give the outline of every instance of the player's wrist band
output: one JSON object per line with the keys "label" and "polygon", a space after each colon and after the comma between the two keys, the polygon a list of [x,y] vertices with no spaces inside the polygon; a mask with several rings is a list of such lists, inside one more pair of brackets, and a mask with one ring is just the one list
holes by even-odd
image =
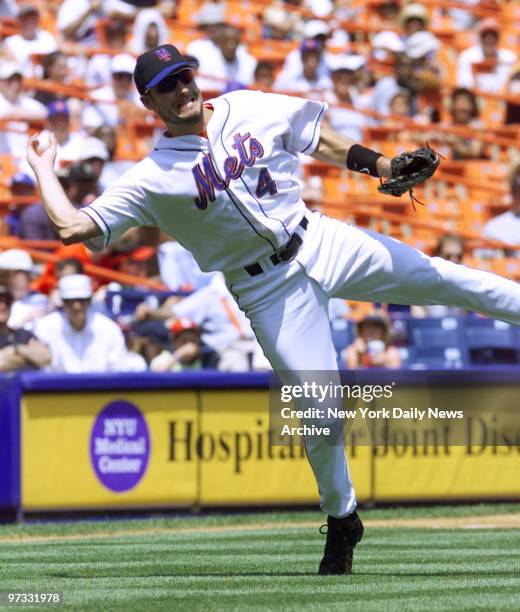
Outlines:
{"label": "player's wrist band", "polygon": [[383,155],[359,144],[354,144],[349,149],[346,160],[346,167],[350,170],[366,174],[375,177],[379,177],[379,174],[377,170],[377,160]]}

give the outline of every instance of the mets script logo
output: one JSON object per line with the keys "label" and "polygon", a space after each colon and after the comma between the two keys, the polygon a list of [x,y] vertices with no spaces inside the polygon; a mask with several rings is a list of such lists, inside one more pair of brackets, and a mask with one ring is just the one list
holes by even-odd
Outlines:
{"label": "mets script logo", "polygon": [[155,51],[155,55],[157,56],[159,60],[167,62],[172,60],[172,57],[169,51],[165,48],[160,47]]}
{"label": "mets script logo", "polygon": [[[223,163],[223,179],[219,175],[209,154],[205,154],[201,163],[192,168],[193,174],[199,195],[194,200],[197,207],[202,210],[207,209],[208,202],[214,202],[216,198],[215,191],[225,191],[231,181],[239,179],[245,168],[253,166],[257,159],[264,157],[264,149],[259,141],[248,133],[242,135],[238,133],[233,136],[234,143],[232,147],[237,151],[237,156],[228,156]],[[267,169],[263,168],[260,173],[256,190],[256,196],[261,197],[268,192],[273,196],[277,191],[276,186]]]}

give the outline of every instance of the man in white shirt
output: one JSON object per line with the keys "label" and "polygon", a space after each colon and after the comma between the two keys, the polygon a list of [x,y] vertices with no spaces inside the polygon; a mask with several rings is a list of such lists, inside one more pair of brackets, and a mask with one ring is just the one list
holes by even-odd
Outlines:
{"label": "man in white shirt", "polygon": [[58,287],[64,310],[56,311],[39,320],[35,328],[35,333],[39,340],[50,348],[52,355],[50,371],[74,373],[123,371],[126,369],[127,353],[123,333],[114,321],[91,308],[92,289],[91,278],[80,273],[61,277]]}
{"label": "man in white shirt", "polygon": [[[356,90],[354,82],[356,72],[364,67],[365,61],[363,56],[341,54],[334,57],[330,64],[333,90],[328,93],[326,99],[331,105],[344,104],[356,106]],[[370,118],[357,110],[331,106],[329,113],[329,124],[331,128],[353,140],[360,141],[363,135],[363,128],[371,123]]]}
{"label": "man in white shirt", "polygon": [[24,76],[31,77],[34,75],[33,65],[31,57],[32,54],[48,54],[57,50],[57,43],[53,35],[48,31],[39,28],[39,9],[35,4],[27,3],[20,6],[17,17],[19,25],[20,33],[10,36],[5,39],[4,44],[15,59],[17,63],[21,66]]}
{"label": "man in white shirt", "polygon": [[[497,22],[490,17],[482,21],[479,27],[480,43],[465,50],[459,55],[457,62],[457,86],[472,89],[477,89],[488,92],[500,92],[507,81],[510,72],[517,60],[516,54],[511,50],[499,47],[500,28]],[[485,62],[489,62],[489,69],[475,76],[473,66]]]}
{"label": "man in white shirt", "polygon": [[33,260],[28,253],[20,249],[9,249],[0,253],[0,274],[4,278],[3,282],[8,286],[13,298],[12,306],[8,324],[11,329],[33,329],[35,320],[43,316],[48,310],[47,296],[31,290],[31,283],[34,277],[35,271]]}
{"label": "man in white shirt", "polygon": [[[326,22],[319,20],[310,20],[304,25],[303,32],[303,40],[313,40],[321,44],[323,51],[320,56],[320,60],[318,68],[318,74],[320,78],[329,76],[329,69],[328,65],[332,55],[326,52],[326,41],[331,32],[329,26]],[[285,60],[281,73],[288,77],[300,77],[303,71],[301,51],[297,48],[289,52]]]}
{"label": "man in white shirt", "polygon": [[198,60],[199,66],[201,90],[212,91],[223,91],[230,82],[250,85],[254,79],[254,72],[257,61],[240,42],[241,35],[240,30],[230,25],[220,25],[211,43],[213,47],[212,52],[201,52],[200,47],[189,48],[188,52]]}
{"label": "man in white shirt", "polygon": [[332,83],[328,75],[320,74],[319,68],[323,50],[321,43],[312,39],[302,41],[300,47],[300,51],[302,70],[300,74],[281,73],[275,81],[274,89],[281,91],[289,91],[302,93],[319,92],[321,95],[325,91],[332,89]]}
{"label": "man in white shirt", "polygon": [[120,106],[142,106],[132,81],[132,77],[135,64],[135,59],[128,54],[119,54],[112,59],[111,66],[112,79],[111,83],[94,91],[92,95],[95,101],[87,105],[82,114],[81,123],[87,129],[93,130],[105,124],[115,127],[119,123],[121,115]]}
{"label": "man in white shirt", "polygon": [[0,64],[0,120],[9,120],[9,124],[0,131],[0,153],[8,153],[20,159],[24,156],[28,136],[27,132],[28,128],[27,121],[44,120],[47,115],[47,108],[32,98],[22,93],[22,69],[14,63],[3,61]]}
{"label": "man in white shirt", "polygon": [[59,168],[64,166],[79,159],[78,152],[85,137],[77,132],[71,131],[70,114],[66,100],[55,100],[49,104],[47,108],[48,114],[48,128],[56,137],[58,144],[58,152],[56,162],[56,167]]}
{"label": "man in white shirt", "polygon": [[512,245],[520,245],[520,163],[512,170],[510,181],[512,202],[511,200],[511,210],[501,214],[487,222],[483,229],[483,236],[489,238],[502,241]]}

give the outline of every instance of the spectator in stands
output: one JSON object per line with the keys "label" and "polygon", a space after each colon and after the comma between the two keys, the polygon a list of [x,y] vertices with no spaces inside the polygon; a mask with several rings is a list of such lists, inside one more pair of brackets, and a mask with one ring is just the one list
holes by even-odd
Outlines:
{"label": "spectator in stands", "polygon": [[62,277],[74,274],[84,275],[84,267],[83,263],[80,259],[73,257],[69,257],[58,261],[55,266],[55,271],[56,279],[59,281]]}
{"label": "spectator in stands", "polygon": [[155,248],[148,246],[139,246],[123,257],[120,264],[117,269],[121,272],[132,275],[138,278],[145,278],[159,281],[159,272],[156,252]]}
{"label": "spectator in stands", "polygon": [[381,78],[375,85],[373,94],[372,103],[373,109],[382,114],[388,114],[390,102],[394,95],[402,88],[407,89],[412,96],[414,113],[416,109],[416,96],[420,88],[420,84],[415,75],[413,60],[404,54],[399,54],[396,58],[394,69],[395,73],[391,75]]}
{"label": "spectator in stands", "polygon": [[47,115],[47,111],[44,106],[29,96],[22,93],[22,72],[19,66],[13,63],[2,61],[0,65],[0,120],[6,120],[10,122],[0,132],[0,153],[8,153],[20,159],[24,157],[28,137],[27,132],[28,128],[27,121],[43,121]]}
{"label": "spectator in stands", "polygon": [[43,316],[47,310],[47,301],[46,296],[32,290],[31,285],[35,271],[34,265],[31,256],[26,252],[20,249],[8,249],[0,254],[0,274],[3,278],[2,283],[7,284],[13,297],[11,315],[8,323],[11,328],[16,329],[24,327],[30,329],[33,325],[35,320]]}
{"label": "spectator in stands", "polygon": [[[480,43],[465,50],[459,56],[457,62],[457,83],[459,87],[465,87],[471,89],[477,89],[488,92],[500,92],[506,83],[511,69],[517,60],[517,56],[511,50],[499,47],[500,28],[498,22],[491,18],[486,18],[479,24]],[[473,67],[481,64],[488,64],[483,72],[475,76]]]}
{"label": "spectator in stands", "polygon": [[57,50],[57,44],[55,38],[50,32],[39,28],[39,10],[35,3],[25,2],[19,5],[18,16],[19,33],[11,36],[5,39],[4,43],[11,53],[17,63],[20,67],[24,76],[31,77],[35,75],[31,55],[36,54],[45,55]]}
{"label": "spectator in stands", "polygon": [[62,276],[58,284],[61,299],[63,303],[63,310],[53,312],[38,321],[35,330],[36,336],[51,350],[52,358],[51,371],[73,373],[122,371],[126,369],[127,352],[123,335],[119,327],[109,318],[91,309],[92,289],[91,278],[81,274]]}
{"label": "spectator in stands", "polygon": [[169,331],[161,321],[151,320],[135,322],[133,330],[135,338],[132,349],[142,356],[146,363],[149,369],[154,360],[164,352],[168,352],[171,342]]}
{"label": "spectator in stands", "polygon": [[[520,98],[520,68],[515,68],[512,72],[509,78],[509,81],[506,88],[506,94],[516,97],[517,99]],[[506,110],[504,123],[507,125],[516,124],[520,124],[520,104],[518,104],[507,102],[506,106]]]}
{"label": "spectator in stands", "polygon": [[395,31],[384,30],[384,31],[378,33],[371,39],[372,54],[375,60],[386,63],[391,63],[394,61],[397,54],[404,53],[405,47],[403,40]]}
{"label": "spectator in stands", "polygon": [[226,288],[222,274],[218,273],[213,275],[211,282],[184,299],[176,298],[169,298],[159,309],[153,309],[146,303],[142,303],[137,307],[135,315],[138,321],[149,319],[166,321],[172,319],[185,317],[196,323],[202,330],[202,342],[219,354],[218,369],[225,371],[245,371],[249,369],[249,354],[253,352],[256,343],[249,323]]}
{"label": "spectator in stands", "polygon": [[[326,52],[325,48],[326,42],[331,32],[329,26],[326,22],[319,20],[310,20],[303,26],[303,40],[313,40],[321,46],[322,51],[317,72],[319,78],[328,78],[330,75],[329,64],[332,56]],[[280,74],[283,74],[285,79],[301,78],[303,71],[302,57],[300,49],[298,48],[289,52],[286,58]]]}
{"label": "spectator in stands", "polygon": [[[58,237],[52,226],[41,202],[37,202],[32,204],[23,206],[20,216],[17,235],[22,239],[41,240],[58,240]],[[19,173],[11,180],[16,181],[17,189],[17,195],[35,195],[36,191],[36,185],[31,177],[23,173]],[[23,188],[23,192],[19,191]]]}
{"label": "spectator in stands", "polygon": [[268,91],[272,89],[274,84],[274,69],[273,65],[269,62],[265,61],[259,61],[255,69],[254,74],[254,81],[252,86],[263,91]]}
{"label": "spectator in stands", "polygon": [[64,0],[59,9],[57,17],[57,25],[58,29],[66,40],[77,42],[92,46],[98,44],[96,26],[98,20],[103,17],[119,20],[131,21],[137,13],[137,9],[129,3],[122,0],[111,0],[107,2],[100,0]]}
{"label": "spectator in stands", "polygon": [[135,65],[135,59],[128,54],[119,54],[111,59],[111,69],[112,79],[110,84],[95,90],[92,94],[93,101],[87,104],[82,114],[81,122],[84,127],[92,131],[102,125],[108,124],[115,127],[137,113],[139,108],[144,112],[135,88],[133,84],[133,72]]}
{"label": "spectator in stands", "polygon": [[[55,51],[43,57],[42,65],[43,69],[42,80],[54,83],[67,84],[69,73],[67,58],[63,52],[59,51]],[[65,100],[69,97],[57,91],[52,91],[40,89],[36,89],[36,93],[34,95],[34,99],[46,106],[57,100]]]}
{"label": "spectator in stands", "polygon": [[[16,173],[11,177],[9,185],[11,194],[14,198],[23,197],[36,197],[36,186],[35,182],[31,176],[21,171]],[[5,217],[5,221],[8,226],[11,235],[20,235],[21,218],[26,209],[33,205],[21,204],[22,205],[13,204],[10,208],[9,214]]]}
{"label": "spectator in stands", "polygon": [[362,140],[362,131],[364,127],[370,124],[369,118],[358,110],[337,107],[333,105],[342,104],[355,106],[356,89],[354,84],[355,72],[364,66],[364,58],[360,56],[342,54],[336,56],[331,66],[332,91],[327,94],[326,99],[331,105],[327,116],[330,127],[347,137],[357,142]]}
{"label": "spectator in stands", "polygon": [[389,344],[390,324],[387,314],[380,310],[375,310],[367,315],[357,326],[357,337],[345,352],[345,364],[348,369],[381,368],[389,368],[396,369],[401,367],[401,358],[398,350]]}
{"label": "spectator in stands", "polygon": [[85,139],[83,135],[75,131],[71,131],[71,120],[67,101],[63,100],[55,100],[48,105],[47,110],[47,116],[48,128],[56,137],[58,143],[58,147],[55,166],[57,169],[78,160],[79,151],[81,150]]}
{"label": "spectator in stands", "polygon": [[140,10],[135,20],[133,28],[132,39],[130,44],[132,52],[139,55],[147,51],[167,42],[169,38],[169,30],[164,18],[158,10],[152,8]]}
{"label": "spectator in stands", "polygon": [[11,314],[11,308],[13,301],[13,296],[8,287],[4,285],[0,285],[0,372],[28,369],[36,369],[43,368],[49,365],[51,361],[51,352],[30,332],[23,329],[12,329],[8,324]]}
{"label": "spectator in stands", "polygon": [[399,23],[405,40],[418,32],[427,30],[429,23],[429,18],[427,10],[424,6],[419,3],[412,2],[404,5],[399,16]]}
{"label": "spectator in stands", "polygon": [[[452,93],[450,99],[450,113],[452,119],[450,125],[455,126],[467,127],[476,130],[482,130],[483,125],[479,118],[479,110],[476,98],[472,91],[466,88],[457,88]],[[484,143],[478,139],[464,138],[454,135],[445,135],[442,140],[452,145],[453,159],[459,160],[464,159],[480,159],[484,158]]]}
{"label": "spectator in stands", "polygon": [[[257,61],[241,44],[241,31],[236,27],[229,25],[223,25],[218,27],[217,31],[213,39],[216,50],[209,55],[205,53],[201,55],[197,49],[196,52],[189,50],[190,55],[194,55],[199,62],[199,69],[202,76],[202,85],[201,89],[223,91],[229,82],[238,83],[245,87],[253,82],[253,76]],[[204,78],[204,75],[212,75],[213,79]]]}
{"label": "spectator in stands", "polygon": [[131,160],[119,160],[115,159],[117,144],[117,139],[116,130],[108,124],[104,124],[95,129],[92,135],[104,143],[108,153],[108,157],[103,165],[103,169],[99,179],[101,192],[103,191],[110,185],[120,176],[136,163]]}
{"label": "spectator in stands", "polygon": [[[389,111],[391,115],[401,116],[410,118],[412,114],[412,97],[408,89],[401,88],[391,97],[389,104]],[[387,125],[389,121],[385,121],[385,125]]]}
{"label": "spectator in stands", "polygon": [[158,372],[176,371],[197,370],[202,368],[202,348],[200,328],[193,322],[186,318],[182,318],[174,321],[171,327],[172,340],[165,345],[160,353],[151,360],[150,365],[150,370]]}
{"label": "spectator in stands", "polygon": [[102,23],[105,35],[105,41],[106,48],[112,53],[100,53],[93,55],[87,64],[85,74],[85,81],[89,86],[96,87],[103,87],[110,84],[112,78],[111,61],[115,53],[124,53],[126,44],[127,26],[123,20],[108,19]]}
{"label": "spectator in stands", "polygon": [[72,274],[84,274],[84,264],[88,262],[88,257],[86,249],[83,244],[83,249],[77,249],[76,245],[58,247],[53,253],[58,259],[56,263],[50,262],[47,263],[43,272],[38,280],[38,289],[47,294],[50,310],[54,310],[62,307],[62,303],[57,283],[62,276],[66,276]]}
{"label": "spectator in stands", "polygon": [[91,165],[98,180],[99,180],[104,168],[104,164],[109,160],[109,154],[106,146],[103,141],[93,136],[82,139],[82,146],[78,148],[76,159],[80,162],[86,162]]}
{"label": "spectator in stands", "polygon": [[487,222],[483,229],[483,236],[489,238],[501,241],[513,245],[520,245],[520,164],[516,164],[510,173],[511,205],[511,210],[501,214]]}
{"label": "spectator in stands", "polygon": [[224,4],[219,2],[205,2],[194,18],[198,30],[203,36],[194,40],[187,45],[186,50],[186,55],[192,56],[198,59],[208,53],[214,53],[216,48],[216,41],[220,28],[224,26],[226,22],[226,8]]}
{"label": "spectator in stands", "polygon": [[376,11],[381,22],[381,26],[394,27],[396,24],[399,17],[400,7],[400,2],[397,0],[381,0],[375,7]]}
{"label": "spectator in stands", "polygon": [[[441,237],[438,242],[433,254],[436,257],[440,257],[454,263],[461,264],[465,254],[465,246],[464,241],[460,236],[446,234]],[[411,306],[410,312],[413,317],[421,318],[428,317],[434,317],[439,318],[447,316],[466,316],[466,311],[461,308],[455,306],[435,305],[426,305],[422,306]]]}
{"label": "spectator in stands", "polygon": [[262,17],[262,38],[276,40],[294,40],[298,34],[299,24],[299,18],[295,13],[284,10],[283,6],[271,5],[264,10]]}
{"label": "spectator in stands", "polygon": [[414,63],[414,77],[420,85],[420,89],[423,94],[435,95],[438,99],[440,96],[440,68],[437,55],[440,47],[439,41],[431,32],[423,31],[419,31],[407,38],[405,45],[405,53]]}
{"label": "spectator in stands", "polygon": [[90,161],[83,161],[71,165],[67,170],[67,174],[63,177],[66,194],[71,202],[77,207],[81,207],[90,204],[100,194],[98,178],[95,167]]}
{"label": "spectator in stands", "polygon": [[300,48],[302,71],[299,75],[288,74],[283,72],[276,78],[274,86],[276,90],[297,92],[308,94],[313,91],[320,92],[327,91],[332,89],[332,83],[329,76],[319,76],[319,67],[323,49],[322,44],[312,39],[302,41]]}

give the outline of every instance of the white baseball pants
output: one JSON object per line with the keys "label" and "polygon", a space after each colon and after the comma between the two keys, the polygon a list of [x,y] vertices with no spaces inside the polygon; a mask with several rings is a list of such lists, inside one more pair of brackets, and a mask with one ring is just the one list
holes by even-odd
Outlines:
{"label": "white baseball pants", "polygon": [[[302,247],[293,262],[273,266],[267,257],[260,261],[265,273],[252,277],[243,269],[225,273],[228,287],[249,319],[264,353],[283,380],[289,370],[294,373],[321,370],[337,372],[337,364],[328,315],[328,302],[331,297],[367,301],[412,305],[440,304],[457,306],[520,325],[520,284],[490,273],[473,269],[438,258],[432,258],[392,238],[355,227],[317,213],[308,213],[309,222]],[[325,513],[338,518],[351,514],[357,505],[343,446],[330,446],[324,438],[306,439],[307,454],[318,484],[321,508]]]}

